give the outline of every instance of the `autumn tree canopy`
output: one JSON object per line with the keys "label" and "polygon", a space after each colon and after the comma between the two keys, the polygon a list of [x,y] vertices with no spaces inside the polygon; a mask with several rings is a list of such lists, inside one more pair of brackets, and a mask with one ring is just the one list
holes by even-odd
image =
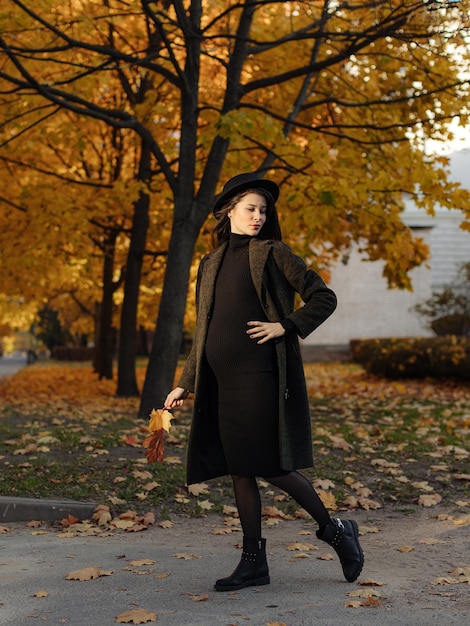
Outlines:
{"label": "autumn tree canopy", "polygon": [[73,0],[66,4],[52,0],[10,1],[10,10],[0,15],[0,74],[2,103],[16,111],[3,126],[4,149],[16,143],[31,124],[50,123],[65,111],[81,120],[87,119],[132,135],[137,157],[134,175],[138,198],[128,198],[124,190],[118,201],[131,212],[120,329],[119,393],[136,393],[133,354],[143,265],[151,226],[158,218],[171,232],[154,342],[142,398],[142,415],[159,405],[172,385],[180,344],[191,261],[202,254],[213,197],[227,178],[242,171],[254,170],[271,175],[283,186],[279,208],[287,241],[322,271],[357,242],[371,260],[383,259],[389,284],[409,288],[408,272],[426,258],[427,248],[401,222],[403,192],[411,194],[422,208],[432,213],[435,202],[466,212],[465,228],[470,228],[468,194],[447,180],[446,160],[424,155],[422,148],[426,139],[449,139],[449,122],[457,116],[464,125],[468,116],[468,0],[397,0],[289,2],[274,0],[221,1]]}

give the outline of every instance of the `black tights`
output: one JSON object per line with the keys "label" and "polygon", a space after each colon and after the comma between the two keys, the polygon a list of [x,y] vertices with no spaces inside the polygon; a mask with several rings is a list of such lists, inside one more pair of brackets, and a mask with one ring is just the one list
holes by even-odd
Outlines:
{"label": "black tights", "polygon": [[[296,470],[287,474],[274,477],[265,477],[266,481],[286,492],[315,519],[321,530],[329,522],[330,516],[319,496],[307,478]],[[232,476],[236,503],[244,536],[249,539],[261,539],[261,500],[258,485],[255,477],[239,476]]]}

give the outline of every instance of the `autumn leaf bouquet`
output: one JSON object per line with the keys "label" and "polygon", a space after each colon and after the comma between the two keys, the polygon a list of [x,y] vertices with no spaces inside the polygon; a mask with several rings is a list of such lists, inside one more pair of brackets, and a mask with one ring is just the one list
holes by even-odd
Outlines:
{"label": "autumn leaf bouquet", "polygon": [[164,431],[169,432],[173,416],[167,409],[153,409],[150,414],[149,427],[148,425],[149,434],[144,440],[141,446],[147,450],[145,454],[149,463],[156,462],[163,462],[164,454]]}

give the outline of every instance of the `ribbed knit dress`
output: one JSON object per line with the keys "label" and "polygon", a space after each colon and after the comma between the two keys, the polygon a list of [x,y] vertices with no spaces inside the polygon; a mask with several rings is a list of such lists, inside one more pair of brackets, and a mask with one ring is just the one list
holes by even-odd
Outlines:
{"label": "ribbed knit dress", "polygon": [[246,333],[248,321],[267,321],[252,281],[249,264],[249,243],[251,236],[232,233],[216,281],[213,312],[208,330],[205,349],[207,361],[215,376],[217,383],[219,428],[223,447],[230,474],[246,476],[275,476],[280,474],[278,422],[278,374],[274,342],[267,342],[260,345]]}

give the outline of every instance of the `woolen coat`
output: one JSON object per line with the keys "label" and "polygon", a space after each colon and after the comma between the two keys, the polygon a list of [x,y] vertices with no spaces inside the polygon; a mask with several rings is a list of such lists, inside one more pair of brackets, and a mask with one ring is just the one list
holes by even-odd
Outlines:
{"label": "woolen coat", "polygon": [[[287,245],[278,241],[253,239],[249,242],[249,261],[252,280],[261,304],[270,323],[290,319],[296,328],[275,340],[279,377],[279,452],[281,468],[287,471],[313,466],[311,423],[308,398],[298,337],[304,338],[312,332],[331,315],[336,307],[336,296],[315,271],[309,269],[301,258],[293,253]],[[225,243],[202,259],[199,269],[196,286],[196,300],[197,320],[193,344],[178,385],[194,393],[195,397],[187,457],[187,483],[191,484],[229,474],[219,434],[216,395],[214,391],[215,381],[205,358],[205,343],[212,312],[216,279],[227,245]],[[305,304],[294,310],[296,292]]]}

